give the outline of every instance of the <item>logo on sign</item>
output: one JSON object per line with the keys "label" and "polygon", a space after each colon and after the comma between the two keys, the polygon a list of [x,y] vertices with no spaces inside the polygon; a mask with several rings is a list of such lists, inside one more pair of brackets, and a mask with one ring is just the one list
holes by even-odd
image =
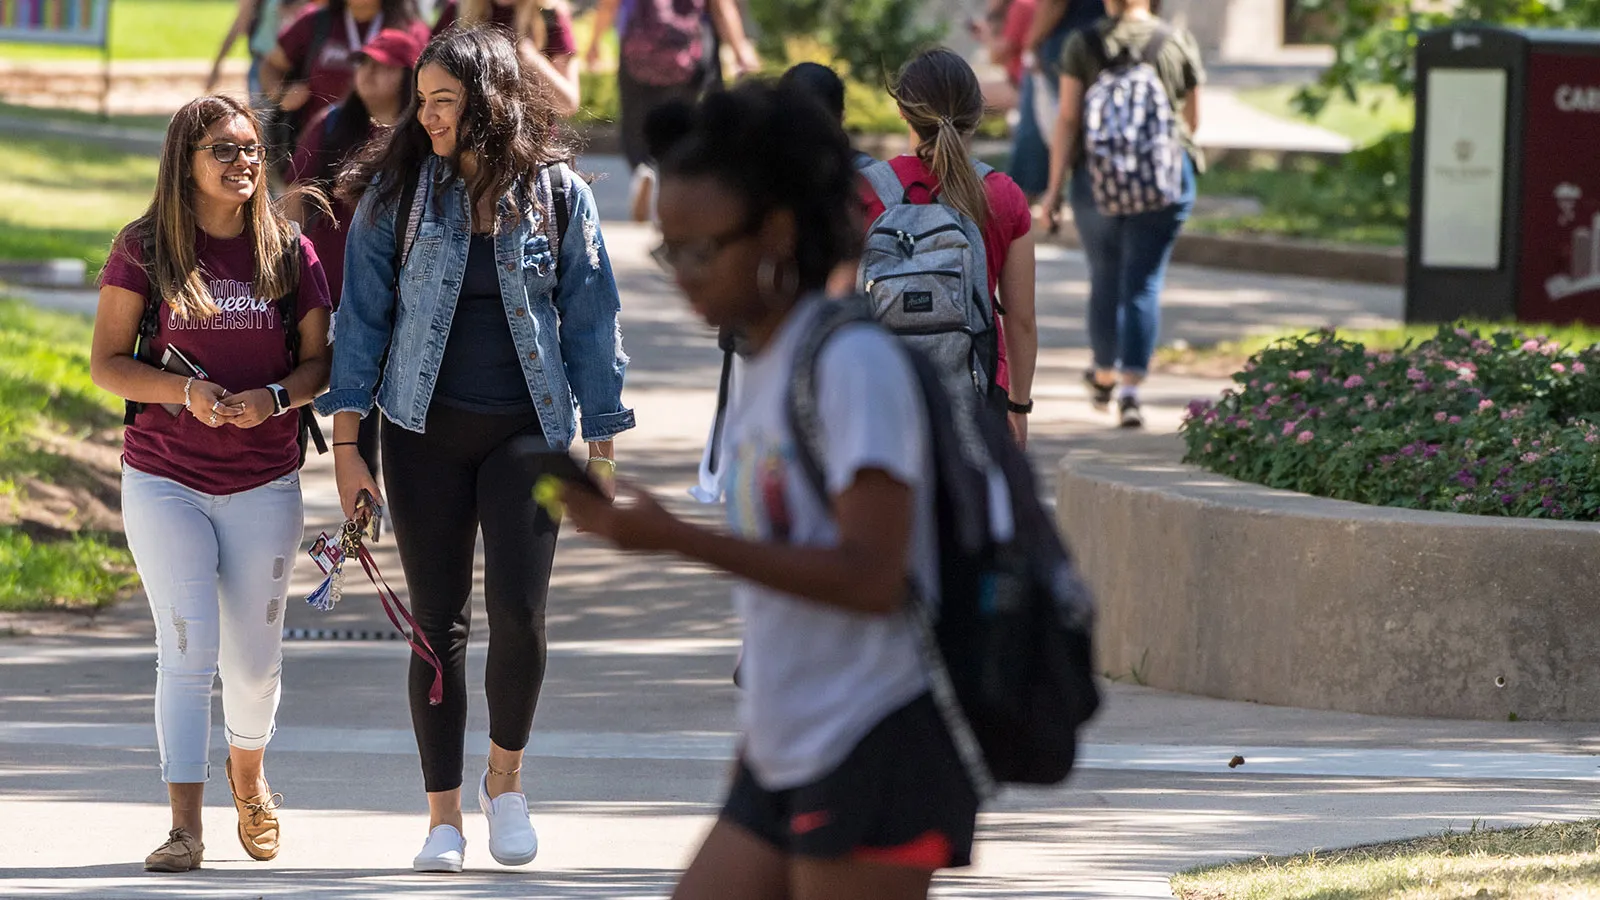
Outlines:
{"label": "logo on sign", "polygon": [[1454,146],[1454,150],[1456,158],[1460,163],[1465,164],[1471,160],[1474,150],[1474,146],[1472,141],[1465,139],[1461,139],[1456,142]]}
{"label": "logo on sign", "polygon": [[[1547,279],[1545,287],[1548,298],[1554,302],[1579,294],[1600,290],[1600,213],[1596,213],[1588,223],[1571,229],[1568,239],[1572,251],[1568,271]],[[1579,186],[1564,182],[1552,192],[1559,211],[1559,223],[1563,228],[1576,221],[1576,206],[1584,193]]]}
{"label": "logo on sign", "polygon": [[1451,35],[1452,44],[1452,48],[1457,51],[1470,48],[1475,48],[1481,46],[1482,41],[1480,36],[1469,32],[1457,31]]}

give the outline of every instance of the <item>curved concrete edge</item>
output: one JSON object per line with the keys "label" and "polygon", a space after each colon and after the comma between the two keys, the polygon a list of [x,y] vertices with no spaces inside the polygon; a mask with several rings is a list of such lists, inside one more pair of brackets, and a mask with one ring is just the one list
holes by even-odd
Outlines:
{"label": "curved concrete edge", "polygon": [[[1271,275],[1282,275],[1392,286],[1404,285],[1406,258],[1404,249],[1260,236],[1220,236],[1183,232],[1173,248],[1172,261],[1190,265]],[[1069,219],[1063,221],[1055,238],[1060,243],[1071,248],[1082,248],[1075,225]]]}
{"label": "curved concrete edge", "polygon": [[1600,623],[1595,596],[1600,580],[1600,525],[1493,518],[1373,507],[1249,485],[1179,464],[1119,465],[1072,454],[1060,463],[1057,515],[1060,527],[1099,603],[1097,663],[1109,677],[1218,698],[1371,714],[1482,719],[1600,720]]}

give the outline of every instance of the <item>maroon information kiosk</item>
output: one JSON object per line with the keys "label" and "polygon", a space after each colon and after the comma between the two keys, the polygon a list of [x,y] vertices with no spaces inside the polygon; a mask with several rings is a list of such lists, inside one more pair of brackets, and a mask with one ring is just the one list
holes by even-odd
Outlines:
{"label": "maroon information kiosk", "polygon": [[1417,84],[1406,293],[1406,320],[1417,322],[1447,321],[1464,317],[1554,323],[1578,321],[1600,325],[1600,33],[1465,27],[1424,33],[1417,48]]}

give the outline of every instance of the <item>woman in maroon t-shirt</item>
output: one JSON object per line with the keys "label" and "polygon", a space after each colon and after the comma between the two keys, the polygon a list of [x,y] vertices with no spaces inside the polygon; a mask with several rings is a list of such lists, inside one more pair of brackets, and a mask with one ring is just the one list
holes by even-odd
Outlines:
{"label": "woman in maroon t-shirt", "polygon": [[326,386],[330,366],[328,291],[314,248],[272,206],[267,195],[260,125],[249,108],[228,96],[209,96],[186,104],[169,125],[153,202],[145,215],[121,231],[102,276],[91,358],[94,383],[136,405],[125,435],[122,496],[125,531],[157,626],[158,660],[155,710],[163,777],[168,784],[173,826],[166,842],[146,859],[146,870],[171,872],[197,869],[202,862],[201,811],[207,777],[212,684],[220,674],[229,753],[226,771],[240,820],[237,833],[248,855],[262,861],[278,854],[277,802],[261,768],[265,748],[273,733],[280,689],[282,616],[303,527],[298,410]]}
{"label": "woman in maroon t-shirt", "polygon": [[570,9],[564,0],[460,0],[448,0],[443,6],[433,32],[436,37],[459,21],[465,26],[489,23],[506,28],[516,36],[519,57],[526,68],[540,79],[548,91],[551,104],[560,116],[572,116],[578,111],[581,101],[578,56]]}
{"label": "woman in maroon t-shirt", "polygon": [[355,54],[386,28],[402,28],[412,32],[424,46],[431,35],[426,23],[422,21],[413,0],[328,0],[327,4],[310,6],[279,34],[278,45],[263,61],[260,77],[267,98],[289,114],[296,138],[314,115],[349,92],[355,69]]}

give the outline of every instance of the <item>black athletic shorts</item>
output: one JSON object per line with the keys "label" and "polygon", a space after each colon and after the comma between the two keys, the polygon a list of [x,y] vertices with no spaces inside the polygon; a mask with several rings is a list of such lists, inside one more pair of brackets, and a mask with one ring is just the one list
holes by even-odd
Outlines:
{"label": "black athletic shorts", "polygon": [[775,792],[762,787],[742,760],[721,816],[791,856],[831,859],[843,858],[930,870],[970,865],[978,798],[946,727],[930,695],[925,694],[887,716],[864,737],[837,768],[813,783]]}

